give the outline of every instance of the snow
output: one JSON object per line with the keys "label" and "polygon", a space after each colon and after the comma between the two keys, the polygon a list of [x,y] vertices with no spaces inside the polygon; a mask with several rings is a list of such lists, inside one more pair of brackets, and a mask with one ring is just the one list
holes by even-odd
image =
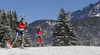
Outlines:
{"label": "snow", "polygon": [[29,47],[24,49],[18,48],[14,48],[6,50],[7,49],[1,48],[0,51],[0,55],[100,55],[100,47],[86,46],[66,46],[68,47],[62,46],[64,47]]}
{"label": "snow", "polygon": [[97,14],[90,17],[100,17],[100,13]]}
{"label": "snow", "polygon": [[94,16],[100,17],[100,13],[99,13]]}
{"label": "snow", "polygon": [[53,26],[57,23],[55,22],[46,21],[47,24],[52,26],[53,24]]}

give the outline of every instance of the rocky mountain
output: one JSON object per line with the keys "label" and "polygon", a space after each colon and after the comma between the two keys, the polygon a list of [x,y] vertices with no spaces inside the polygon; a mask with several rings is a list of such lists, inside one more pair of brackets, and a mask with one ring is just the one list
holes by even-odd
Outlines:
{"label": "rocky mountain", "polygon": [[[99,39],[100,35],[100,18],[98,17],[89,17],[81,19],[78,20],[74,23],[71,25],[73,26],[75,31],[76,31],[78,39],[78,44],[81,45],[90,45],[88,46],[92,45],[96,45],[96,46],[100,45],[100,37]],[[37,29],[41,26],[43,30],[43,32],[46,34],[43,36],[44,44],[45,44],[50,46],[52,43],[52,36],[51,38],[54,28],[54,26],[57,22],[53,20],[38,20],[34,22],[29,25],[29,30],[31,37],[32,41],[33,40],[35,46],[36,42],[36,34],[35,36]]]}
{"label": "rocky mountain", "polygon": [[74,31],[75,30],[76,31],[78,39],[78,43],[81,45],[90,45],[88,46],[92,45],[96,45],[96,46],[100,45],[100,17],[85,17],[87,18],[80,19],[76,21],[73,25],[73,27],[75,27]]}
{"label": "rocky mountain", "polygon": [[99,13],[100,13],[100,1],[96,2],[98,3],[92,3],[89,5],[83,8],[82,10],[78,10],[73,12],[71,11],[67,13],[70,18],[72,18],[72,22],[78,21],[77,20],[82,18],[85,17],[91,17]]}

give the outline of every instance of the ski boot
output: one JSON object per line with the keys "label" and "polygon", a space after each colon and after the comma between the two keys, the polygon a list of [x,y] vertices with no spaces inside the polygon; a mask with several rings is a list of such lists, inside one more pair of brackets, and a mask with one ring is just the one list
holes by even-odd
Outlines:
{"label": "ski boot", "polygon": [[37,44],[37,47],[39,47],[39,44]]}
{"label": "ski boot", "polygon": [[23,50],[24,48],[24,44],[22,42],[21,47]]}
{"label": "ski boot", "polygon": [[45,45],[41,44],[42,47],[45,47],[43,46]]}

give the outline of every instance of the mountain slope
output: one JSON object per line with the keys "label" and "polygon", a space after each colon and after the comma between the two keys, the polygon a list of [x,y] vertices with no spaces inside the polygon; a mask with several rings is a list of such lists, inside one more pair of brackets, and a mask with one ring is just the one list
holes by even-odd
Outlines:
{"label": "mountain slope", "polygon": [[68,15],[71,19],[72,17],[72,22],[78,21],[77,20],[82,18],[85,17],[90,17],[95,15],[99,13],[100,13],[100,1],[98,1],[98,2],[93,4],[92,2],[90,5],[89,5],[85,7],[81,10],[79,10],[72,12],[68,12]]}
{"label": "mountain slope", "polygon": [[[62,46],[64,47],[34,47],[36,48],[32,47],[23,49],[17,48],[7,49],[9,50],[4,49],[0,49],[0,55],[100,55],[100,47],[91,47],[87,46],[89,47],[85,46],[66,46],[68,47]],[[73,49],[74,49],[74,50],[73,51]]]}
{"label": "mountain slope", "polygon": [[[86,18],[80,19],[76,21],[73,25],[75,28],[74,30],[76,31],[79,41],[77,42],[80,42],[81,45],[100,45],[100,40],[99,42],[100,38],[100,18],[98,17],[88,17]],[[84,43],[83,44],[83,42],[84,42]]]}

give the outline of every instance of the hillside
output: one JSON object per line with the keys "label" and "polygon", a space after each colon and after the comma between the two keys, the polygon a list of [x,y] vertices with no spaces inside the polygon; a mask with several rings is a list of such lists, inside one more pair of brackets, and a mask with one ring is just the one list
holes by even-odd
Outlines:
{"label": "hillside", "polygon": [[[98,17],[89,17],[81,19],[77,20],[75,23],[74,22],[72,26],[73,26],[75,31],[76,31],[78,38],[78,44],[81,45],[90,45],[88,46],[92,45],[95,45],[96,46],[100,45],[100,41],[98,40],[100,40],[99,35],[100,37],[100,28],[99,30],[100,26],[100,18]],[[36,45],[36,35],[35,37],[36,31],[41,24],[42,29],[43,27],[43,32],[47,35],[43,36],[44,40],[44,43],[48,45],[50,44],[51,46],[52,40],[52,36],[51,38],[54,28],[55,23],[56,25],[56,21],[48,20],[40,20],[36,21],[30,24],[29,26],[29,30],[31,37],[31,38]],[[52,23],[52,25],[49,25],[49,23]]]}
{"label": "hillside", "polygon": [[[34,47],[36,48],[32,47],[27,48],[23,49],[19,48],[14,48],[6,50],[7,49],[1,48],[0,51],[0,55],[100,55],[100,47],[96,47],[88,46],[90,47],[84,46],[66,46],[68,47],[62,46],[64,47]],[[74,50],[73,51],[73,49],[74,49]]]}
{"label": "hillside", "polygon": [[100,45],[100,18],[98,17],[88,17],[86,18],[80,19],[76,21],[73,25],[75,27],[74,31],[75,30],[78,36],[79,41],[77,42],[80,42],[81,45],[97,45],[95,46]]}

